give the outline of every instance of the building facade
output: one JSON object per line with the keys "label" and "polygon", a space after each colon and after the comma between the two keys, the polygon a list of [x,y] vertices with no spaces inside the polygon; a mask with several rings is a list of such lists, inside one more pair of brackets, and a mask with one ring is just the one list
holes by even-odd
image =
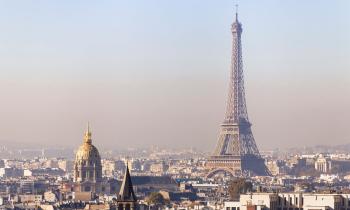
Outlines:
{"label": "building facade", "polygon": [[350,210],[350,194],[327,194],[305,193],[250,193],[240,195],[240,200],[236,202],[225,202],[224,209],[227,210]]}
{"label": "building facade", "polygon": [[79,192],[94,192],[98,193],[102,191],[101,187],[102,177],[102,169],[101,158],[99,153],[97,149],[92,143],[91,133],[89,125],[86,132],[85,132],[83,144],[79,148],[76,154],[74,165],[74,181],[75,185],[74,187],[74,191]]}
{"label": "building facade", "polygon": [[316,170],[324,173],[328,173],[331,169],[332,166],[331,161],[329,158],[322,156],[324,155],[319,155],[316,161],[315,162],[315,168]]}

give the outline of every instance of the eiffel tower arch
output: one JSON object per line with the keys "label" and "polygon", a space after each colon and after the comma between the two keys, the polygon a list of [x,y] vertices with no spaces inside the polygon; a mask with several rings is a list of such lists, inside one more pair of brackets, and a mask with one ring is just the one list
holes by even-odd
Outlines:
{"label": "eiffel tower arch", "polygon": [[238,19],[238,15],[236,11],[236,17],[231,29],[233,38],[229,88],[225,119],[221,125],[217,145],[212,155],[208,159],[206,163],[206,167],[209,171],[207,177],[209,178],[215,175],[216,172],[225,171],[233,175],[270,175],[270,174],[260,154],[251,129],[251,124],[248,118],[245,96],[243,70],[241,36],[242,32],[242,26]]}
{"label": "eiffel tower arch", "polygon": [[232,170],[227,167],[224,167],[220,168],[215,168],[208,172],[207,176],[205,177],[207,178],[211,178],[215,175],[221,173],[225,173],[232,177],[235,177],[237,175],[236,171]]}

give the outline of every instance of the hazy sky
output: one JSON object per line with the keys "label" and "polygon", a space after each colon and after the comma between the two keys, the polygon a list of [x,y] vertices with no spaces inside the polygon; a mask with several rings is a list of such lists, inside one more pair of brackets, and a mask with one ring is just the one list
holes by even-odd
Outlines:
{"label": "hazy sky", "polygon": [[[50,146],[76,146],[81,143],[87,120],[92,124],[94,144],[100,148],[121,148],[154,145],[177,147],[195,147],[210,151],[215,147],[220,124],[224,117],[230,63],[231,37],[230,27],[234,14],[234,3],[230,0],[183,0],[163,1],[157,0],[87,1],[54,0],[20,1],[0,1],[0,144],[7,142],[32,143]],[[317,0],[304,1],[280,0],[261,1],[245,0],[239,3],[239,18],[243,25],[243,55],[248,111],[256,141],[260,149],[266,149],[321,144],[350,144],[350,1],[344,0],[327,1]]]}

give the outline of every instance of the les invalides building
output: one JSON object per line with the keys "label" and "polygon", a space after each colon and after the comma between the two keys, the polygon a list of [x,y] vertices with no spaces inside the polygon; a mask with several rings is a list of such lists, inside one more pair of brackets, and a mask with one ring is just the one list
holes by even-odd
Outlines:
{"label": "les invalides building", "polygon": [[127,166],[123,180],[120,182],[114,179],[102,178],[102,169],[101,158],[97,148],[92,144],[91,131],[89,125],[84,135],[83,144],[78,149],[76,153],[74,167],[74,176],[73,180],[68,181],[63,181],[61,184],[62,193],[66,195],[66,199],[71,199],[77,201],[90,201],[95,199],[100,195],[115,195],[116,200],[111,205],[111,209],[133,210],[138,209],[137,200],[134,192],[129,169]]}
{"label": "les invalides building", "polygon": [[63,181],[61,184],[61,188],[63,192],[69,193],[73,193],[76,200],[87,200],[99,194],[115,194],[120,189],[119,184],[117,180],[104,178],[102,176],[102,169],[101,158],[98,150],[92,143],[92,135],[89,125],[83,137],[83,143],[78,149],[75,156],[74,169],[74,176],[72,181]]}
{"label": "les invalides building", "polygon": [[105,191],[105,187],[102,186],[102,171],[101,158],[97,148],[92,144],[91,132],[88,124],[88,127],[85,133],[84,138],[83,144],[79,148],[76,153],[75,161],[74,166],[74,182],[76,183],[75,187],[75,191],[82,192],[88,192],[90,191],[98,193]]}

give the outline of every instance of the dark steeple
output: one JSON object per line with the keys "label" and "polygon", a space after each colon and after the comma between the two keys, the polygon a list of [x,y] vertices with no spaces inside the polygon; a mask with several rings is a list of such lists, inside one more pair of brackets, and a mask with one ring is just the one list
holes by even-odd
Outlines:
{"label": "dark steeple", "polygon": [[119,201],[126,202],[136,202],[137,200],[137,199],[133,190],[133,187],[130,174],[129,172],[128,163],[127,165],[125,175],[121,186],[118,198]]}

